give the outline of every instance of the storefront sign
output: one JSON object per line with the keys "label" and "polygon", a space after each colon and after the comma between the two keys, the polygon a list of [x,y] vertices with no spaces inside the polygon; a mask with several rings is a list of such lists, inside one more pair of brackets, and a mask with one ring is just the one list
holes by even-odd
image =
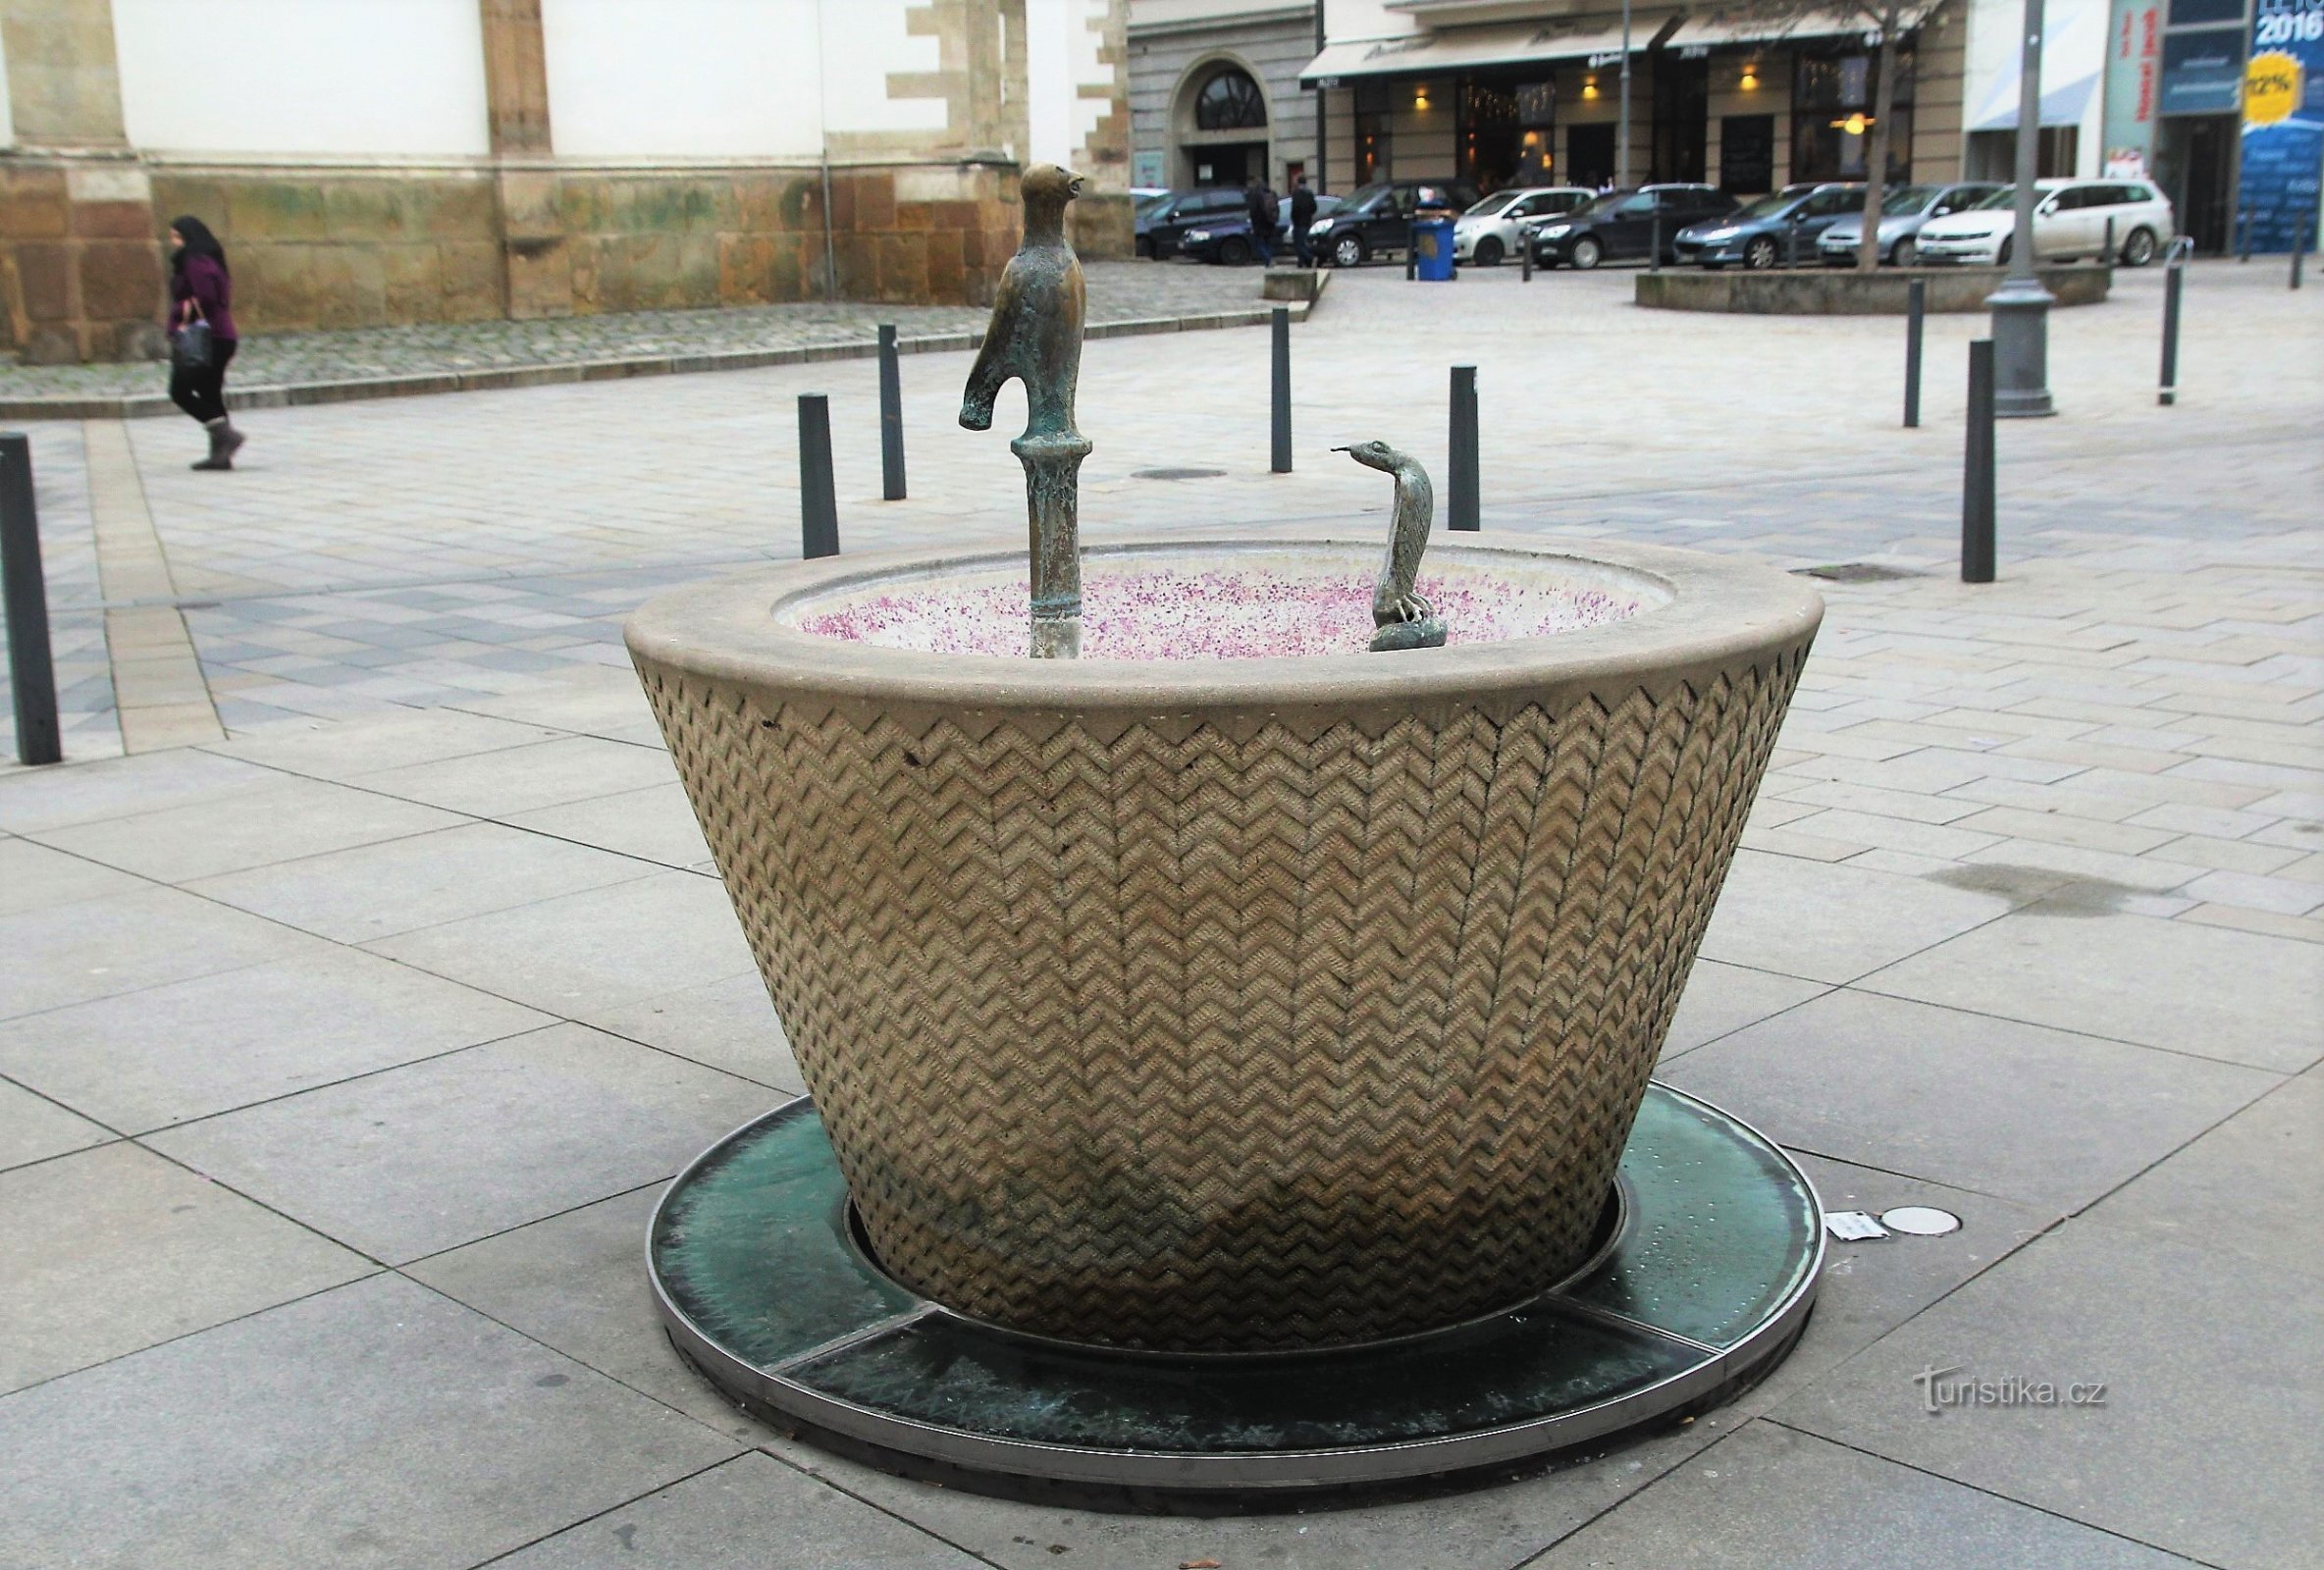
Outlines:
{"label": "storefront sign", "polygon": [[2241,205],[2250,216],[2250,244],[2257,251],[2287,251],[2293,246],[2296,223],[2303,225],[2310,244],[2315,243],[2320,179],[2324,177],[2324,0],[2256,0],[2250,60],[2244,78]]}
{"label": "storefront sign", "polygon": [[2240,105],[2244,64],[2243,31],[2239,26],[2168,32],[2164,38],[2160,112],[2167,115],[2235,113]]}
{"label": "storefront sign", "polygon": [[2106,69],[2103,139],[2106,175],[2120,178],[2143,178],[2152,155],[2159,91],[2163,19],[2161,0],[2114,0],[2111,37]]}

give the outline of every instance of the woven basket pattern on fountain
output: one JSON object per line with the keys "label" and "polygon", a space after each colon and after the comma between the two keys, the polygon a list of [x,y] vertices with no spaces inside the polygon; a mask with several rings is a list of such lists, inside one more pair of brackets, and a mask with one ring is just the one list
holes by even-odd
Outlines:
{"label": "woven basket pattern on fountain", "polygon": [[1658,694],[1636,689],[1523,707],[1498,722],[1473,709],[1366,730],[1319,720],[1312,735],[1273,722],[1240,740],[1197,722],[1133,724],[1107,739],[1071,720],[895,723],[639,660],[645,684],[880,1261],[912,1287],[962,1312],[1035,1333],[1136,1346],[1211,1350],[1303,1347],[1415,1332],[1522,1300],[1566,1274],[1589,1247],[1620,1153],[1799,673],[1804,647]]}

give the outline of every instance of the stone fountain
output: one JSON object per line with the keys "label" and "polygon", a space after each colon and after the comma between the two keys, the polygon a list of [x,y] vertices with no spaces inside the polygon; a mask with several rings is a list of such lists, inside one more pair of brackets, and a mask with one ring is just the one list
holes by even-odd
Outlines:
{"label": "stone fountain", "polygon": [[1023,178],[1028,226],[963,400],[962,425],[985,430],[1003,381],[1026,383],[1030,545],[805,561],[666,594],[632,618],[631,652],[812,1093],[713,1146],[664,1196],[649,1246],[664,1318],[681,1351],[745,1407],[884,1465],[1008,1492],[1071,1492],[1100,1505],[1205,1508],[1505,1466],[1717,1399],[1788,1350],[1811,1302],[1822,1244],[1813,1191],[1783,1154],[1732,1118],[1649,1080],[1822,611],[1814,593],[1769,567],[1678,550],[1479,533],[1428,553],[1430,488],[1418,463],[1376,441],[1347,449],[1396,483],[1387,554],[1368,529],[1222,529],[1078,542],[1080,272],[1061,231],[1076,178],[1044,165]]}

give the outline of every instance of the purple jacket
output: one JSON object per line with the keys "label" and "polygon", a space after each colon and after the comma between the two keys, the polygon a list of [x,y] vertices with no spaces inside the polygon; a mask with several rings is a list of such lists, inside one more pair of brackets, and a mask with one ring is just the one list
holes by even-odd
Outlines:
{"label": "purple jacket", "polygon": [[173,336],[178,332],[184,317],[184,303],[190,298],[197,304],[197,315],[210,324],[214,338],[233,340],[239,338],[231,313],[232,283],[231,277],[215,258],[203,255],[188,257],[182,272],[174,270],[171,282],[172,308],[168,327]]}

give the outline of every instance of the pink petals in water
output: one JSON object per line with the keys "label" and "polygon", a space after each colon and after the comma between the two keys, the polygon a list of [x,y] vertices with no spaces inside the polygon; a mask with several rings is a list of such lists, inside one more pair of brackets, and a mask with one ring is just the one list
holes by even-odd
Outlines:
{"label": "pink petals in water", "polygon": [[[1367,574],[1287,574],[1264,571],[1153,571],[1086,574],[1083,582],[1083,657],[1146,660],[1270,657],[1365,653],[1372,635],[1372,580]],[[1030,588],[1020,583],[974,586],[922,585],[874,596],[802,618],[800,626],[812,635],[923,653],[1027,656]],[[1449,626],[1451,644],[1549,636],[1618,620],[1643,608],[1637,600],[1592,587],[1505,581],[1466,572],[1451,578],[1422,577],[1419,588]]]}

